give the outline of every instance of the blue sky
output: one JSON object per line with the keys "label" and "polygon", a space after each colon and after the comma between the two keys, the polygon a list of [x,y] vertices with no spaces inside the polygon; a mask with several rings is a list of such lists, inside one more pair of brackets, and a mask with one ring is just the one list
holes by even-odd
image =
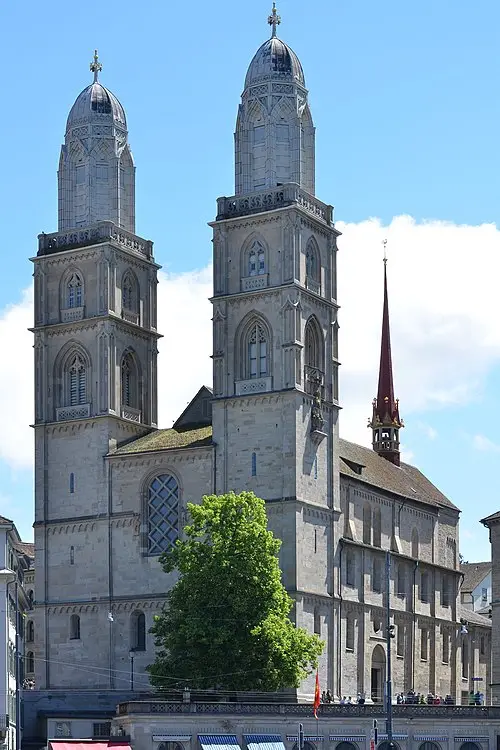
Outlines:
{"label": "blue sky", "polygon": [[[488,559],[490,547],[477,519],[500,508],[498,472],[500,400],[500,344],[496,331],[495,282],[500,246],[497,230],[500,189],[499,126],[500,122],[498,34],[500,7],[495,1],[423,0],[418,4],[359,2],[282,0],[280,36],[296,50],[304,67],[317,134],[317,196],[334,206],[344,236],[340,244],[341,351],[344,435],[367,442],[365,426],[375,389],[381,288],[380,239],[388,234],[392,267],[390,275],[396,385],[407,425],[404,436],[405,452],[463,510],[462,549],[468,559]],[[0,199],[3,257],[0,279],[0,342],[19,353],[17,368],[7,371],[6,357],[0,367],[5,419],[0,444],[0,513],[13,517],[25,537],[31,536],[32,478],[26,451],[32,437],[24,425],[30,419],[31,389],[29,337],[21,332],[29,322],[29,299],[22,294],[30,285],[32,269],[28,257],[36,252],[36,234],[56,230],[56,170],[66,117],[77,94],[91,79],[88,66],[96,46],[104,67],[101,79],[125,105],[137,172],[137,232],[155,241],[156,258],[164,266],[164,330],[169,348],[192,338],[190,389],[210,372],[198,322],[198,309],[208,332],[210,233],[206,223],[214,217],[216,196],[233,194],[233,130],[247,63],[268,34],[269,1],[177,3],[114,1],[98,4],[37,3],[1,5],[0,26],[8,31],[3,40],[2,172]],[[167,426],[188,400],[182,375],[163,364],[164,422]],[[172,317],[173,301],[194,303],[183,324]]]}

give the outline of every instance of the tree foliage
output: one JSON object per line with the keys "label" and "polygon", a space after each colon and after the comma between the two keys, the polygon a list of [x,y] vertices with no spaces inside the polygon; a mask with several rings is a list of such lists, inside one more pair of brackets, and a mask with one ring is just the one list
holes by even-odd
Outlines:
{"label": "tree foliage", "polygon": [[281,542],[268,529],[264,502],[249,491],[237,495],[205,496],[200,505],[188,504],[191,521],[175,548],[159,557],[165,572],[178,571],[179,579],[169,593],[164,611],[156,617],[152,628],[157,648],[156,662],[148,667],[152,684],[161,689],[187,686],[193,689],[205,689],[274,691],[286,687],[298,687],[302,679],[316,666],[324,645],[319,638],[294,625],[288,617],[294,603],[282,585],[278,557]]}

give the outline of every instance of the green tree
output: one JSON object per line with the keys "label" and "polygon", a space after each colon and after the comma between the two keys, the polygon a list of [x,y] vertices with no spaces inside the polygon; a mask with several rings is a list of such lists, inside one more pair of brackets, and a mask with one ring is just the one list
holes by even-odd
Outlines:
{"label": "green tree", "polygon": [[188,504],[191,523],[184,528],[184,536],[172,550],[159,557],[165,572],[179,571],[179,579],[169,593],[164,610],[155,619],[152,629],[157,649],[156,661],[148,667],[152,684],[161,689],[183,686],[199,689],[274,691],[286,687],[298,687],[301,681],[316,665],[324,644],[317,636],[295,626],[288,617],[294,603],[283,586],[277,557],[281,543],[268,529],[264,502],[249,491],[238,494],[204,496],[201,504]]}

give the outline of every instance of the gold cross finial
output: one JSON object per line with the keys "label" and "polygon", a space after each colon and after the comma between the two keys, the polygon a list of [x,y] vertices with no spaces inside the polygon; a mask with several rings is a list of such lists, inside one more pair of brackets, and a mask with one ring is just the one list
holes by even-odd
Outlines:
{"label": "gold cross finial", "polygon": [[281,17],[277,13],[276,4],[277,3],[273,2],[273,6],[272,13],[268,18],[268,22],[272,27],[272,37],[276,37],[277,35],[276,31],[277,27],[281,22]]}
{"label": "gold cross finial", "polygon": [[383,260],[385,266],[387,262],[387,254],[386,250],[387,246],[387,239],[383,239],[382,243],[384,250],[384,255]]}
{"label": "gold cross finial", "polygon": [[98,75],[101,70],[102,72],[102,64],[99,62],[98,57],[98,53],[95,49],[93,62],[90,65],[90,71],[94,73],[94,83],[98,81]]}

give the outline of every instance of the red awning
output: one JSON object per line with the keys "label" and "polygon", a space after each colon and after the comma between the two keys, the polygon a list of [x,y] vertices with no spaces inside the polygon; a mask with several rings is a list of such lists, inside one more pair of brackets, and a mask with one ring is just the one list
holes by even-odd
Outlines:
{"label": "red awning", "polygon": [[125,742],[100,741],[70,740],[49,740],[49,745],[52,750],[132,750],[129,744]]}

